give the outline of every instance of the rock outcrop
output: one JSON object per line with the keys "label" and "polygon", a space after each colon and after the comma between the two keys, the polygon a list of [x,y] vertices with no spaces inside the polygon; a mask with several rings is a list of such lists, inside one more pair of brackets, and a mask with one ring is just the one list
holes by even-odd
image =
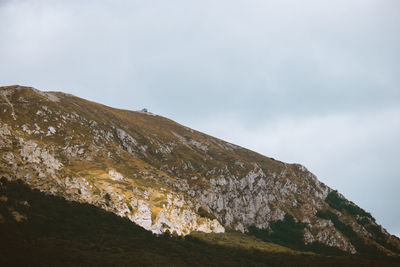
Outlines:
{"label": "rock outcrop", "polygon": [[20,179],[33,188],[71,200],[89,203],[127,218],[146,229],[158,234],[168,231],[183,235],[196,231],[223,233],[227,228],[247,233],[249,227],[271,230],[270,223],[283,220],[288,214],[304,226],[303,237],[305,244],[319,243],[351,253],[357,253],[358,240],[387,254],[397,254],[400,249],[400,240],[389,234],[377,224],[371,215],[322,183],[303,166],[296,164],[286,164],[182,126],[172,121],[148,112],[119,110],[84,100],[67,94],[54,92],[43,92],[27,87],[14,86],[0,88],[0,174],[10,180]]}

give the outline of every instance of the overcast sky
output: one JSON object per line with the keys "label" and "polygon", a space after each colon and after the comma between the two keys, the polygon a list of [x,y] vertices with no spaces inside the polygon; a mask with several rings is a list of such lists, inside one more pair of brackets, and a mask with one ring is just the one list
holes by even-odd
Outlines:
{"label": "overcast sky", "polygon": [[302,163],[321,180],[373,214],[382,225],[392,233],[400,235],[400,0],[347,0],[325,1],[320,0],[240,1],[228,0],[110,1],[0,0],[0,85],[21,84],[44,90],[63,91],[111,106],[135,110],[145,107],[151,111],[193,128],[286,162]]}

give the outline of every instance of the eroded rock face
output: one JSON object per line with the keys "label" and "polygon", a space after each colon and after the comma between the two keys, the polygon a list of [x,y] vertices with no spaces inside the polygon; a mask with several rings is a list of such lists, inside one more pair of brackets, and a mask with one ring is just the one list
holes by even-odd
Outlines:
{"label": "eroded rock face", "polygon": [[[286,164],[197,132],[154,114],[116,110],[61,93],[41,92],[26,88],[1,88],[0,117],[0,167],[4,176],[9,179],[21,179],[32,187],[68,199],[92,204],[127,218],[148,230],[158,234],[168,230],[182,236],[194,231],[222,233],[226,228],[246,232],[251,225],[261,229],[270,229],[270,223],[281,220],[288,214],[304,225],[304,240],[306,244],[317,242],[356,254],[356,249],[349,238],[339,230],[332,220],[318,217],[318,211],[329,211],[339,219],[335,222],[347,225],[362,238],[374,241],[374,235],[363,226],[361,222],[378,227],[372,219],[363,215],[353,216],[346,211],[333,209],[325,200],[332,190],[322,183],[303,166],[296,164]],[[381,229],[381,231],[391,245],[400,248],[400,241]],[[343,196],[339,195],[340,201],[347,201]],[[392,253],[383,247],[384,253]]]}
{"label": "eroded rock face", "polygon": [[40,164],[45,166],[47,172],[51,175],[55,175],[55,172],[61,168],[62,164],[50,153],[45,149],[41,149],[33,140],[26,141],[20,137],[19,141],[21,146],[20,155],[22,159],[28,163]]}
{"label": "eroded rock face", "polygon": [[[31,140],[27,141],[20,137],[18,149],[19,153],[15,154],[8,152],[2,156],[9,165],[18,166],[6,177],[10,179],[21,179],[34,188],[56,195],[60,195],[68,199],[93,204],[115,213],[120,216],[127,217],[132,221],[150,231],[159,234],[167,230],[184,236],[192,231],[199,231],[220,233],[226,230],[216,219],[202,218],[194,212],[185,200],[172,192],[156,191],[149,192],[137,187],[121,174],[112,168],[106,173],[99,174],[98,177],[90,177],[86,178],[81,176],[73,177],[68,176],[61,162],[56,159],[48,149],[39,147],[37,143]],[[10,126],[1,124],[1,142],[12,140]],[[152,195],[166,200],[159,211],[152,202]],[[17,220],[24,220],[23,216],[16,215]],[[95,179],[104,177],[110,179]],[[118,184],[113,184],[113,181],[118,181]]]}

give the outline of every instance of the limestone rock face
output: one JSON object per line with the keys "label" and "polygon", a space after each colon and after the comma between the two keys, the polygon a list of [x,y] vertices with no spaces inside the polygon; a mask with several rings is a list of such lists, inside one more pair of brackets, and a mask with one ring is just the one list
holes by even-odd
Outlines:
{"label": "limestone rock face", "polygon": [[[352,253],[358,253],[354,243],[355,236],[377,247],[387,254],[396,253],[389,249],[393,247],[400,249],[400,241],[376,224],[373,217],[322,183],[303,166],[296,164],[287,164],[267,157],[190,129],[160,116],[147,112],[139,112],[114,109],[62,93],[52,92],[43,92],[27,87],[0,87],[0,174],[10,180],[21,179],[33,188],[71,200],[89,203],[127,218],[146,229],[157,234],[167,231],[185,235],[193,231],[223,233],[227,228],[247,233],[250,226],[271,231],[271,223],[282,220],[288,215],[304,225],[304,244],[317,242]],[[350,236],[343,231],[344,227],[355,233]],[[16,213],[15,217],[21,220],[25,219]]]}

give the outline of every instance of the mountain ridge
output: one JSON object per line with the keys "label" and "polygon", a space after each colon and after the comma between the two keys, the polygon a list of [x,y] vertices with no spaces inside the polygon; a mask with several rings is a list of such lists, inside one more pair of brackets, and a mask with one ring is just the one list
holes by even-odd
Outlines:
{"label": "mountain ridge", "polygon": [[252,228],[255,235],[275,238],[276,242],[289,242],[284,238],[271,235],[286,224],[298,228],[303,244],[320,244],[353,254],[371,251],[387,255],[400,255],[400,241],[376,223],[372,216],[320,181],[302,165],[284,163],[191,129],[166,118],[147,112],[116,109],[60,92],[43,92],[32,88],[16,86],[0,87],[1,97],[0,149],[3,153],[0,164],[1,171],[8,180],[21,179],[33,188],[71,200],[92,204],[127,218],[146,229],[158,234],[166,231],[175,232],[179,235],[186,235],[193,231],[222,233],[229,229],[248,233]]}

